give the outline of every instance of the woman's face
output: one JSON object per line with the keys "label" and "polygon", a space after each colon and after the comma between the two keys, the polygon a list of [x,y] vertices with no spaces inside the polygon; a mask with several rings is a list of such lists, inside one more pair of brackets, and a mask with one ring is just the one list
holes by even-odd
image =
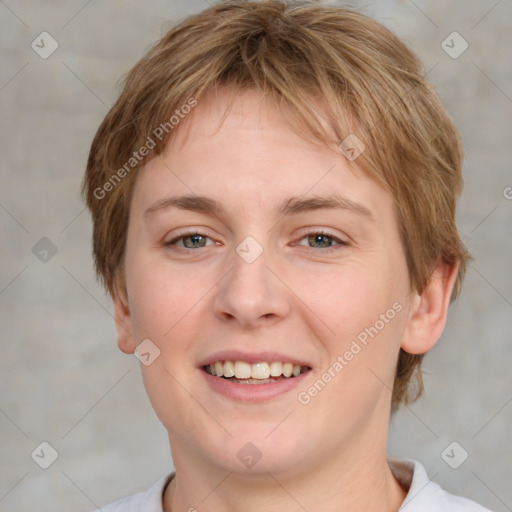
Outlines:
{"label": "woman's face", "polygon": [[364,449],[370,458],[374,447],[385,447],[392,386],[398,353],[412,313],[408,273],[392,198],[385,190],[361,172],[351,169],[340,151],[320,149],[295,134],[277,111],[251,90],[239,95],[226,114],[230,96],[225,92],[201,101],[172,139],[164,154],[151,160],[137,177],[130,212],[125,264],[128,309],[116,300],[120,348],[130,353],[141,343],[143,379],[153,407],[168,430],[176,466],[186,458],[230,472],[300,472],[337,457],[348,457]]}

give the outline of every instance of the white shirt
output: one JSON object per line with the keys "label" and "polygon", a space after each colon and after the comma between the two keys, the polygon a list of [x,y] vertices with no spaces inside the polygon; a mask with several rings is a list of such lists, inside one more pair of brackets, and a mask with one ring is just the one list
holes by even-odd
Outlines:
{"label": "white shirt", "polygon": [[[490,512],[489,510],[468,499],[452,495],[445,491],[437,484],[430,480],[423,466],[418,462],[411,460],[388,459],[388,462],[393,473],[397,479],[405,488],[409,488],[406,498],[398,512]],[[122,499],[96,510],[95,512],[163,512],[162,499],[164,489],[173,476],[172,474],[162,478],[153,485],[148,491],[136,494]]]}

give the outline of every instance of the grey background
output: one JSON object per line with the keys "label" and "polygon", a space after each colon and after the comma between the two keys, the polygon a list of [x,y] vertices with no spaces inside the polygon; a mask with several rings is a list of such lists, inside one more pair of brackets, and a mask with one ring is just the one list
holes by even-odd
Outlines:
{"label": "grey background", "polygon": [[[146,488],[171,468],[167,436],[146,399],[136,359],[117,351],[110,301],[95,281],[90,253],[91,224],[78,193],[91,138],[118,93],[116,83],[173,22],[206,6],[205,1],[77,1],[47,0],[39,2],[0,0],[0,230],[1,395],[0,400],[0,511],[83,511]],[[375,16],[409,42],[423,60],[432,80],[461,130],[466,149],[465,186],[458,217],[462,234],[474,257],[460,300],[452,310],[449,324],[441,341],[425,361],[427,396],[415,405],[400,411],[393,419],[389,450],[392,455],[418,459],[426,465],[429,475],[450,491],[470,497],[497,511],[512,510],[512,451],[510,441],[512,418],[511,326],[512,300],[512,201],[504,197],[512,184],[511,164],[512,118],[512,0],[388,0],[351,3],[366,13]],[[43,441],[49,442],[60,455],[52,466],[43,471],[29,455]],[[43,31],[48,31],[60,46],[48,59],[41,59],[29,45]],[[447,466],[440,454],[452,441],[457,441],[470,456],[457,470]],[[448,56],[440,43],[455,30],[469,43],[469,49],[456,60]],[[50,239],[58,252],[45,263],[39,260],[31,249],[43,237]],[[464,453],[456,447],[454,459]]]}

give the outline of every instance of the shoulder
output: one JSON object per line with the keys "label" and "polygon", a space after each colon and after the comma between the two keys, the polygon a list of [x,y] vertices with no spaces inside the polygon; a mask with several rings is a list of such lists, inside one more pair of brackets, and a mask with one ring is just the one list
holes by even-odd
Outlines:
{"label": "shoulder", "polygon": [[93,512],[137,512],[141,511],[148,512],[163,512],[162,503],[162,496],[165,488],[172,478],[174,474],[173,474],[160,478],[151,488],[144,492],[138,493],[121,499],[97,509]]}
{"label": "shoulder", "polygon": [[450,494],[429,478],[424,467],[418,462],[411,460],[404,460],[390,459],[389,462],[390,467],[398,480],[408,486],[409,490],[405,500],[399,510],[399,512],[491,512],[490,510],[471,500]]}

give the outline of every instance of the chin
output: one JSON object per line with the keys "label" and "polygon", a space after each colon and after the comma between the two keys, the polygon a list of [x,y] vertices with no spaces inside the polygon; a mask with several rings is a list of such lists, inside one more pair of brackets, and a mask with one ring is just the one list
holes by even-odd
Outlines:
{"label": "chin", "polygon": [[233,437],[223,436],[222,441],[216,440],[211,442],[208,447],[204,447],[206,452],[221,470],[249,477],[260,477],[268,480],[268,472],[275,476],[279,474],[285,477],[300,473],[309,452],[312,448],[312,444],[305,432],[301,433],[297,432],[293,434],[284,430],[279,433],[279,427],[269,435],[270,429],[266,423],[264,428],[257,428],[254,424],[250,425],[245,424],[229,430]]}

